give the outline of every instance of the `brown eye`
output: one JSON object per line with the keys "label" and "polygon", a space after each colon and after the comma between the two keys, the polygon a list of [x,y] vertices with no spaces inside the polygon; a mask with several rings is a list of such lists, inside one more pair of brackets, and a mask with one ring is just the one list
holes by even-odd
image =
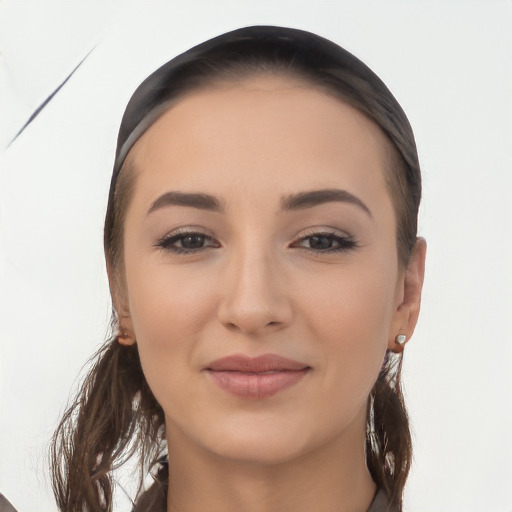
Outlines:
{"label": "brown eye", "polygon": [[156,246],[168,251],[178,253],[192,253],[204,250],[213,247],[219,247],[220,245],[211,237],[203,233],[189,232],[191,233],[184,232],[186,233],[178,233],[165,236],[157,242]]}
{"label": "brown eye", "polygon": [[358,244],[349,236],[344,236],[333,233],[314,233],[314,234],[304,237],[297,241],[293,246],[305,249],[314,252],[321,253],[325,253],[349,250],[353,248]]}
{"label": "brown eye", "polygon": [[182,237],[178,242],[180,243],[182,248],[187,249],[198,249],[204,246],[205,241],[206,237],[205,235],[197,234],[192,234]]}
{"label": "brown eye", "polygon": [[326,250],[332,248],[335,241],[332,237],[324,236],[310,236],[309,239],[309,248],[316,250]]}

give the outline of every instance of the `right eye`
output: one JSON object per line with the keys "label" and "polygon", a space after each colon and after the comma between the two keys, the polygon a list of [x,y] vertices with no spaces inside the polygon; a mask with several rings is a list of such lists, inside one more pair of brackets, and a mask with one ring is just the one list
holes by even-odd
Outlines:
{"label": "right eye", "polygon": [[197,232],[182,232],[179,233],[167,235],[158,240],[156,246],[160,247],[164,250],[180,254],[187,254],[194,253],[213,247],[220,247],[219,243],[209,236],[203,233]]}

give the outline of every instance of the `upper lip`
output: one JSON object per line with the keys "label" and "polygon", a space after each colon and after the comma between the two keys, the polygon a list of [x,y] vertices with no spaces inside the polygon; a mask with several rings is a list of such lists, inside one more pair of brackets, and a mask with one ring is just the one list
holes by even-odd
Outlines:
{"label": "upper lip", "polygon": [[274,354],[266,354],[255,357],[250,357],[240,354],[235,354],[222,358],[218,359],[209,363],[205,369],[213,371],[234,371],[252,373],[262,373],[274,371],[297,371],[310,368],[307,364]]}

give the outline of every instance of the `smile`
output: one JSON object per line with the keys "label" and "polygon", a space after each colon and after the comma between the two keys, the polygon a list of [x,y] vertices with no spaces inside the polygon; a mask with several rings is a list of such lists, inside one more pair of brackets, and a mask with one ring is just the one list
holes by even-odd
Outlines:
{"label": "smile", "polygon": [[253,358],[241,355],[234,355],[214,361],[205,368],[215,383],[223,390],[238,397],[248,399],[262,399],[270,397],[298,383],[311,371],[311,367],[302,363],[273,354],[269,354]]}

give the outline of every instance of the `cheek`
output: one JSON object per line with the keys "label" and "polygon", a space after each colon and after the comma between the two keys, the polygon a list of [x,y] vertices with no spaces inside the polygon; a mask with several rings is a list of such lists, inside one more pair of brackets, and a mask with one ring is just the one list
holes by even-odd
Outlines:
{"label": "cheek", "polygon": [[138,341],[158,347],[162,343],[166,345],[173,339],[181,339],[185,342],[188,336],[200,329],[205,320],[205,312],[212,307],[210,288],[210,279],[196,275],[192,279],[187,279],[187,270],[173,269],[164,265],[135,265],[131,268],[127,265],[127,285],[129,300],[129,309]]}
{"label": "cheek", "polygon": [[372,265],[352,266],[348,269],[340,269],[325,276],[318,276],[310,280],[302,280],[303,289],[300,293],[303,299],[299,307],[301,316],[306,323],[306,329],[313,333],[323,348],[324,365],[327,369],[325,385],[327,389],[344,389],[348,394],[355,393],[365,397],[373,385],[381,368],[386,348],[394,310],[397,272],[392,272],[389,265],[384,266],[376,262]]}
{"label": "cheek", "polygon": [[198,338],[213,314],[213,284],[206,278],[187,279],[187,271],[178,269],[175,273],[168,266],[135,265],[131,268],[128,260],[127,265],[127,286],[129,301],[129,308],[142,365],[146,378],[158,401],[164,403],[173,399],[173,390],[180,388],[182,396],[187,393],[189,376],[193,374]]}
{"label": "cheek", "polygon": [[397,271],[390,271],[390,266],[376,263],[371,265],[363,264],[333,270],[328,269],[320,274],[303,275],[300,280],[302,290],[298,293],[304,308],[304,316],[309,318],[317,324],[319,328],[335,336],[350,332],[363,334],[373,331],[387,337],[385,330],[386,323],[390,321],[394,308],[396,288]]}

